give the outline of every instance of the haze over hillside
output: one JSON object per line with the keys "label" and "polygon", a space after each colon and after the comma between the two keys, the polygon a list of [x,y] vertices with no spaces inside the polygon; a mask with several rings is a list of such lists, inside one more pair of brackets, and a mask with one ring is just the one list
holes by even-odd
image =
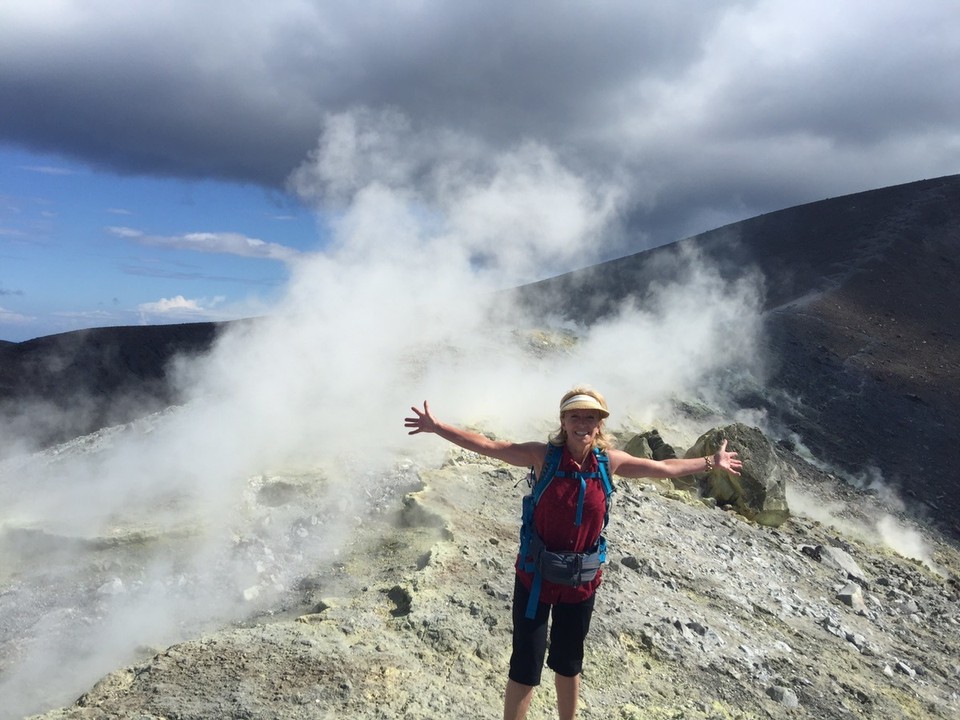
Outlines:
{"label": "haze over hillside", "polygon": [[[422,672],[398,676],[395,708],[434,718],[452,699],[441,687],[430,695],[436,706],[413,709],[420,680],[487,655],[474,677],[487,696],[500,683],[505,620],[499,583],[508,581],[520,489],[508,471],[449,456],[447,446],[408,435],[400,427],[410,405],[428,399],[441,419],[494,431],[499,437],[542,438],[553,429],[557,398],[573,384],[588,381],[608,395],[611,430],[621,436],[657,427],[678,447],[690,447],[699,433],[734,420],[761,427],[804,478],[806,499],[786,536],[720,515],[698,502],[681,514],[655,489],[639,489],[627,511],[649,534],[633,536],[625,523],[623,546],[669,554],[673,520],[683,515],[684,533],[703,541],[677,567],[645,566],[611,585],[610,601],[628,610],[629,626],[613,653],[656,686],[658,635],[687,627],[692,654],[667,673],[699,666],[695,627],[713,629],[723,640],[700,692],[705,703],[731,681],[725,702],[762,702],[772,677],[789,684],[811,709],[837,711],[835,670],[854,648],[866,659],[840,706],[866,702],[881,708],[892,693],[906,708],[916,687],[906,677],[922,662],[933,683],[924,700],[946,717],[953,705],[951,650],[931,647],[958,620],[949,613],[959,564],[950,543],[922,522],[926,513],[955,533],[957,322],[956,254],[960,177],[929,180],[779,211],[668,246],[504,293],[561,244],[571,257],[588,244],[597,228],[596,203],[575,193],[581,224],[528,228],[527,244],[498,244],[478,263],[478,237],[441,233],[417,210],[390,193],[368,193],[348,212],[330,254],[304,258],[276,315],[225,325],[97,329],[0,347],[0,387],[6,416],[0,458],[0,694],[34,710],[68,702],[108,671],[140,661],[89,696],[112,707],[144,707],[164,695],[171,707],[154,708],[156,716],[213,717],[254,711],[247,689],[278,672],[283,677],[337,679],[322,663],[343,651],[345,677],[322,689],[303,687],[280,699],[288,717],[305,716],[304,697],[378,707],[365,696],[340,691],[422,658]],[[833,585],[849,578],[820,566],[799,545],[846,547],[872,569],[861,579],[891,589],[874,592],[875,626],[854,617],[846,626]],[[320,625],[310,630],[282,625],[282,658],[274,653],[273,628],[221,637],[179,650],[155,651],[235,623],[255,623],[313,608]],[[797,669],[781,645],[786,628],[799,624],[798,667],[810,667],[827,634],[837,639],[830,661],[811,677]],[[837,506],[845,522],[879,502],[880,513],[861,520],[854,534],[825,529],[816,523]],[[185,683],[219,677],[207,710],[191,716]],[[252,674],[239,683],[217,652],[223,641]],[[421,513],[408,494],[438,478],[432,509]],[[877,544],[892,533],[912,559],[887,562]],[[703,591],[733,572],[744,581],[735,597]],[[736,654],[755,639],[775,660],[750,660],[745,669]],[[721,551],[723,564],[691,575],[686,566]],[[49,446],[50,442],[141,415],[138,421]],[[472,520],[444,517],[443,506],[479,507]],[[479,623],[476,636],[460,637],[464,612]],[[684,607],[684,618],[651,626],[671,607]],[[745,555],[759,576],[744,575],[732,560]],[[345,613],[318,611],[334,593]],[[391,641],[368,646],[364,628]],[[737,632],[724,628],[721,617],[737,616]],[[419,549],[414,558],[397,550],[409,541]],[[384,665],[381,651],[409,659]],[[192,669],[171,682],[167,667]]]}
{"label": "haze over hillside", "polygon": [[[739,406],[755,409],[778,435],[806,445],[819,457],[865,482],[892,484],[958,533],[957,469],[960,465],[960,419],[960,316],[954,310],[960,306],[960,176],[951,176],[835,198],[775,212],[523,288],[519,296],[536,317],[562,309],[565,318],[587,326],[621,308],[628,297],[642,310],[665,285],[692,283],[705,267],[733,282],[740,280],[761,288],[762,330],[750,374],[737,374],[734,395]],[[46,444],[136,417],[182,399],[169,364],[173,356],[199,354],[211,347],[221,326],[209,324],[87,330],[0,346],[0,406],[6,419],[6,437],[28,435]],[[377,332],[373,317],[350,329],[352,333]],[[703,352],[730,352],[723,348],[701,348]]]}

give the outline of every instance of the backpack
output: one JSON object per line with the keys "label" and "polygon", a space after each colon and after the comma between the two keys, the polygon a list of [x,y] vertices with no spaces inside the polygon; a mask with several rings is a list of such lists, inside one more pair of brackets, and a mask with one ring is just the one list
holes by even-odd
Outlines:
{"label": "backpack", "polygon": [[598,462],[598,472],[569,472],[557,470],[562,458],[563,447],[548,443],[546,457],[539,479],[535,475],[532,466],[527,479],[532,491],[523,498],[520,537],[519,565],[522,570],[533,573],[533,581],[525,614],[529,620],[535,617],[543,579],[559,584],[576,587],[595,578],[601,565],[606,559],[606,541],[602,533],[593,547],[584,553],[564,552],[548,551],[534,526],[534,510],[544,492],[555,477],[572,477],[579,480],[580,486],[575,521],[576,527],[581,524],[587,479],[599,478],[603,487],[606,506],[603,527],[609,522],[610,497],[615,490],[610,479],[608,456],[597,448],[593,450]]}

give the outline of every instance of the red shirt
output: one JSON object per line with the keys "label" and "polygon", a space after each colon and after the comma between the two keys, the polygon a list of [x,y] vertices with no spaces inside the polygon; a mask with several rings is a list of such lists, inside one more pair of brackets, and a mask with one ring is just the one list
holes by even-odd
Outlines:
{"label": "red shirt", "polygon": [[[574,477],[554,477],[540,499],[534,511],[534,526],[548,550],[555,552],[585,552],[595,545],[603,529],[606,507],[605,493],[600,478],[587,478],[581,525],[575,525],[577,504],[580,490],[580,480]],[[548,604],[581,602],[591,597],[601,581],[602,569],[592,581],[577,587],[566,586],[543,580],[539,600]],[[598,472],[598,461],[591,451],[582,467],[564,447],[558,469],[568,473],[579,472]],[[533,574],[520,569],[518,556],[517,574],[528,591],[532,586]]]}

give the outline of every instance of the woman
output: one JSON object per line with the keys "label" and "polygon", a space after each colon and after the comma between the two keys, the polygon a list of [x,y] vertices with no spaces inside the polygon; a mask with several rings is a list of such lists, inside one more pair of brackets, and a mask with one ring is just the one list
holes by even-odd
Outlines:
{"label": "woman", "polygon": [[[712,457],[655,461],[612,449],[604,431],[604,421],[609,415],[605,399],[598,391],[579,385],[565,394],[559,403],[560,431],[549,442],[563,449],[557,473],[536,505],[532,523],[547,550],[562,553],[587,553],[598,541],[605,522],[607,498],[599,481],[581,482],[578,478],[599,475],[596,448],[608,457],[609,472],[627,478],[671,478],[719,468],[738,476],[742,465],[735,452],[726,452],[726,440]],[[513,649],[504,703],[504,720],[521,720],[526,715],[535,687],[539,685],[547,643],[547,621],[552,613],[548,667],[554,670],[560,720],[571,720],[576,715],[584,646],[593,610],[595,589],[600,585],[600,573],[586,583],[573,586],[542,580],[540,586],[533,619],[525,615],[534,581],[533,573],[525,571],[518,557],[513,603]],[[516,443],[493,439],[435,420],[425,400],[422,410],[412,407],[415,416],[404,419],[410,434],[433,433],[463,448],[518,466],[532,466],[539,479],[547,456],[548,444],[540,442]]]}

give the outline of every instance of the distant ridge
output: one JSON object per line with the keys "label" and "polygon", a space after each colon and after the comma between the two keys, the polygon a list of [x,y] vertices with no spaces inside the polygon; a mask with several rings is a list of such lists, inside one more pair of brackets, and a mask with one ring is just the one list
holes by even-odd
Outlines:
{"label": "distant ridge", "polygon": [[[110,425],[126,422],[175,402],[174,389],[168,381],[168,363],[177,354],[200,354],[210,347],[223,325],[216,323],[192,323],[170,325],[94,328],[52,335],[21,342],[0,344],[0,415],[6,415],[15,433],[23,433],[45,445],[68,439]],[[69,413],[20,413],[25,403],[58,410],[69,410]]]}
{"label": "distant ridge", "polygon": [[955,232],[948,248],[955,250],[960,195],[960,174],[821,200],[757,216],[652,249],[642,251],[525,286],[521,292],[528,302],[535,303],[558,293],[593,288],[593,302],[572,308],[570,319],[589,323],[601,311],[609,311],[627,295],[643,296],[653,281],[664,281],[664,266],[652,264],[651,259],[674,255],[681,250],[696,250],[707,260],[735,276],[754,268],[761,270],[766,280],[766,309],[800,299],[812,292],[828,289],[857,271],[870,270],[870,261],[899,241],[920,242],[931,230]]}
{"label": "distant ridge", "polygon": [[764,394],[741,398],[744,404],[763,408],[775,420],[797,433],[817,456],[855,474],[873,466],[908,499],[912,497],[960,537],[960,253],[960,174],[833,198],[762,215],[668,245],[553,278],[521,289],[522,297],[533,307],[561,307],[550,299],[559,296],[585,299],[570,311],[570,318],[585,323],[611,310],[628,294],[643,300],[653,280],[665,281],[676,263],[660,262],[684,250],[695,251],[707,262],[722,267],[729,278],[759,270],[765,285],[765,344],[772,366]]}
{"label": "distant ridge", "polygon": [[[871,467],[960,536],[960,262],[960,174],[837,197],[774,212],[518,289],[520,299],[532,307],[568,307],[570,319],[589,324],[631,294],[642,302],[653,281],[668,281],[677,264],[664,261],[687,249],[722,269],[729,278],[757,271],[765,282],[765,348],[771,370],[763,388],[739,398],[743,406],[763,409],[772,420],[795,433],[819,457],[855,475]],[[37,424],[37,418],[18,416],[19,426],[47,442],[58,441],[165,406],[176,399],[166,377],[169,360],[178,353],[202,353],[213,343],[223,324],[197,324],[104,328],[66,333],[19,343],[0,342],[0,414],[14,415],[22,400],[38,400],[59,408],[82,409],[69,426]],[[574,306],[550,302],[558,293],[582,301]]]}

